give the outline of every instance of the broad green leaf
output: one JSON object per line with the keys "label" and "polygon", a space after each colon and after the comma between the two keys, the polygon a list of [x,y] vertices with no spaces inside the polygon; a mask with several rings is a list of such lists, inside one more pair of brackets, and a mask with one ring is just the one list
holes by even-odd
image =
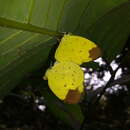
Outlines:
{"label": "broad green leaf", "polygon": [[[53,31],[53,30],[57,30],[57,24],[59,15],[62,8],[63,3],[64,5],[64,0],[60,1],[61,0],[52,1],[54,0],[46,0],[44,1],[40,0],[36,1],[32,0],[25,0],[21,1],[15,0],[9,1],[11,0],[0,0],[0,17],[2,17],[1,21],[0,19],[0,25],[3,27],[0,27],[0,93],[1,97],[2,97],[10,92],[10,90],[14,88],[23,78],[28,76],[29,73],[34,71],[44,65],[48,57],[49,52],[52,47],[56,42],[56,41],[52,39],[53,38],[48,36],[37,34],[40,33],[36,31],[38,27],[43,28],[48,28]],[[2,19],[9,19],[9,23],[8,20],[4,22],[4,26],[3,23]],[[32,24],[36,27],[33,28],[34,31],[31,31],[30,26],[32,30]],[[59,8],[56,7],[57,3],[59,3]],[[28,29],[30,32],[22,31]],[[21,27],[21,30],[19,27],[19,22]],[[12,29],[7,27],[10,25]],[[47,29],[39,29],[43,31]],[[10,20],[13,20],[14,22],[10,22]],[[15,28],[20,29],[20,30],[15,30],[17,29]]]}
{"label": "broad green leaf", "polygon": [[96,0],[66,0],[66,2],[64,6],[63,7],[64,10],[62,10],[61,15],[61,21],[58,22],[60,23],[59,30],[65,32],[63,31],[78,33],[76,34],[83,35],[81,34],[86,33],[86,30],[92,25],[101,17],[106,13],[110,11],[111,9],[116,7],[125,2],[129,0]]}
{"label": "broad green leaf", "polygon": [[117,54],[119,54],[123,48],[127,40],[129,35],[130,35],[130,1],[121,5],[116,8],[115,8],[106,14],[101,18],[87,30],[86,29],[86,34],[88,38],[92,40],[99,44],[101,47],[103,51],[103,57],[104,57],[109,61],[113,60]]}
{"label": "broad green leaf", "polygon": [[0,17],[2,17],[10,19],[24,22],[28,20],[28,17],[30,17],[29,14],[30,16],[31,6],[32,4],[30,3],[34,0],[21,0],[23,1],[17,0],[10,0],[12,1],[8,0],[0,0]]}
{"label": "broad green leaf", "polygon": [[25,42],[28,44],[23,44],[25,45],[20,48],[22,50],[20,53],[20,50],[16,48],[17,51],[14,50],[16,49],[11,50],[3,55],[3,58],[1,55],[1,60],[0,62],[3,64],[0,64],[0,93],[1,91],[0,97],[2,97],[6,95],[11,89],[21,81],[21,79],[23,79],[29,76],[29,72],[30,73],[38,68],[43,66],[47,60],[47,58],[49,54],[49,52],[53,44],[55,44],[55,41],[53,40],[49,40],[43,42],[43,44],[40,40],[40,38],[37,39],[37,36],[36,39],[30,40],[32,41],[30,42],[35,44],[33,46],[28,43],[31,41]]}
{"label": "broad green leaf", "polygon": [[73,104],[65,104],[62,102],[55,96],[49,91],[47,89],[43,91],[43,96],[45,97],[46,103],[50,111],[58,118],[62,120],[66,123],[70,125],[70,126],[76,130],[78,130],[80,128],[81,124],[83,121],[84,117],[81,110],[79,105],[77,104],[71,105]]}

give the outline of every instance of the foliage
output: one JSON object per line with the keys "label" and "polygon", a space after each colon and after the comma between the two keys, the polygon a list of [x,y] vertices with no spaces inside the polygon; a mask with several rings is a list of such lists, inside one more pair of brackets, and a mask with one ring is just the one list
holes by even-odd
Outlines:
{"label": "foliage", "polygon": [[[129,51],[130,50],[128,38],[130,34],[130,1],[126,0],[69,0],[25,0],[20,1],[16,0],[0,0],[0,96],[1,100],[0,107],[0,127],[4,129],[9,128],[34,129],[54,129],[54,124],[57,129],[87,129],[102,129],[106,128],[111,129],[129,129],[130,119],[129,111],[130,88],[129,90],[130,80],[130,73],[129,69],[130,65],[129,60],[130,60]],[[102,65],[98,65],[92,62],[84,65],[89,67],[85,71],[93,76],[95,72],[101,81],[106,72],[110,72],[111,78],[106,83],[106,84],[95,90],[88,87],[87,92],[84,96],[84,100],[80,104],[74,105],[68,105],[58,100],[48,89],[47,82],[42,79],[43,76],[46,70],[54,60],[54,55],[58,42],[63,34],[63,32],[70,32],[74,34],[86,37],[99,45],[103,52],[103,59],[105,63]],[[120,89],[111,94],[107,90],[108,88],[113,89],[117,84],[121,84]],[[119,79],[115,79],[116,73],[121,68],[123,72]],[[111,65],[111,60],[118,64],[118,68],[114,71]],[[39,105],[44,105],[47,107],[45,111],[39,110]],[[85,85],[90,87],[90,80]]]}

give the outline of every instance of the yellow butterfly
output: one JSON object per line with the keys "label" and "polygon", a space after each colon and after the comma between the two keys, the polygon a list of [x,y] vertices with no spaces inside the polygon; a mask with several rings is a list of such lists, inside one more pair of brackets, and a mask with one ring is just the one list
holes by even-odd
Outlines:
{"label": "yellow butterfly", "polygon": [[84,83],[84,73],[82,69],[77,64],[70,62],[58,62],[60,63],[56,63],[51,69],[47,70],[46,74],[45,75],[48,80],[48,82],[49,86],[52,91],[57,97],[65,102],[72,104],[78,103],[80,100],[82,94],[84,90],[83,81]]}
{"label": "yellow butterfly", "polygon": [[97,59],[100,55],[101,57],[101,51],[99,47],[93,42],[83,37],[74,35],[66,34],[68,35],[64,35],[56,51],[55,55],[55,59],[60,62],[66,62],[64,61],[71,62],[81,65],[82,63],[91,61]]}
{"label": "yellow butterfly", "polygon": [[99,47],[93,42],[83,37],[67,34],[68,35],[64,35],[55,53],[55,58],[58,62],[50,69],[46,72],[45,76],[48,80],[48,82],[49,86],[52,91],[57,97],[65,102],[72,104],[78,103],[84,90],[83,81],[84,83],[84,74],[82,70],[79,65],[80,65],[85,62],[88,62],[97,58],[100,56],[101,56],[101,51]]}

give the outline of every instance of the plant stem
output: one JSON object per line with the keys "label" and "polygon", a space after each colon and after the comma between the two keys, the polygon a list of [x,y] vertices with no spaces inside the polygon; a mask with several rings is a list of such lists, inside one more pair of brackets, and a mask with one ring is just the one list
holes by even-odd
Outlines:
{"label": "plant stem", "polygon": [[15,21],[11,20],[10,20],[3,18],[0,17],[0,26],[10,28],[22,30],[36,33],[40,33],[41,34],[53,36],[59,38],[64,35],[63,34],[63,33],[58,32],[54,31],[48,29],[35,26],[31,24],[28,24]]}

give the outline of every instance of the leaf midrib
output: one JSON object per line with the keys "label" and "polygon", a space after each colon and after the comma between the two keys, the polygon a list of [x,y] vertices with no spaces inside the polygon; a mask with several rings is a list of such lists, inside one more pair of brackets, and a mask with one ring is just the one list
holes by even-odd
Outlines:
{"label": "leaf midrib", "polygon": [[48,35],[59,38],[60,37],[64,34],[56,31],[55,31],[44,28],[38,27],[31,24],[28,24],[15,21],[7,19],[0,17],[0,26],[10,28],[22,30],[31,32],[36,33],[38,33],[44,35]]}

